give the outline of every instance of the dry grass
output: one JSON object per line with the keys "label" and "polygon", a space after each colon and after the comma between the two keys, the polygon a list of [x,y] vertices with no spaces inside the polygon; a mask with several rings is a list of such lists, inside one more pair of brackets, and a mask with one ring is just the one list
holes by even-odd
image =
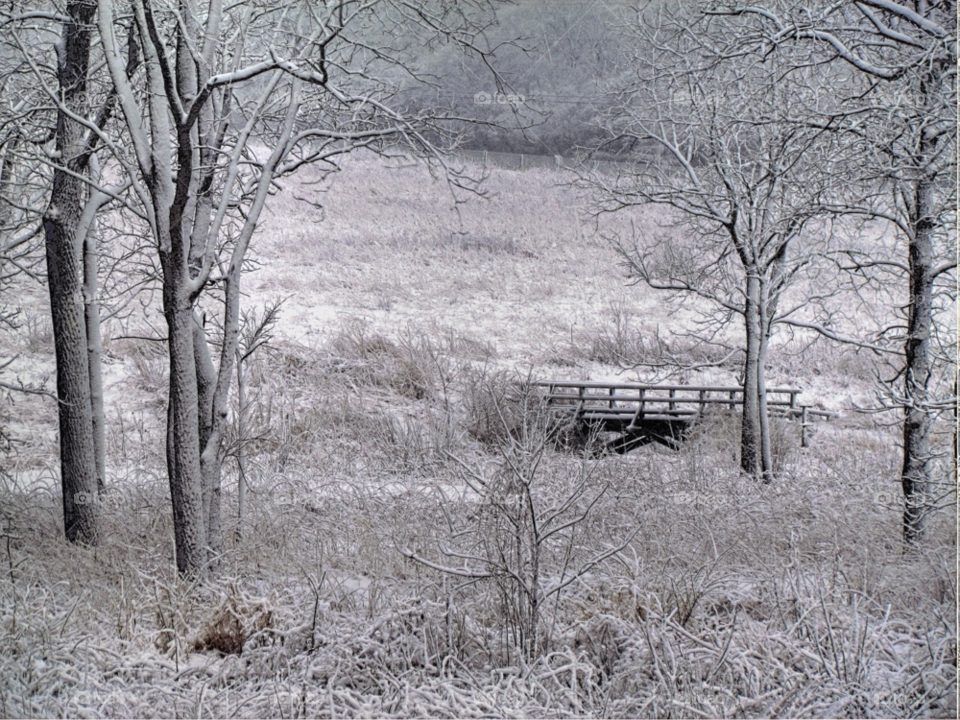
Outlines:
{"label": "dry grass", "polygon": [[[106,543],[95,551],[70,548],[58,540],[55,496],[6,494],[1,605],[4,715],[290,715],[345,714],[698,716],[880,716],[950,715],[955,684],[955,571],[948,559],[955,539],[947,517],[935,522],[927,551],[910,559],[899,553],[897,509],[876,504],[868,493],[890,477],[887,460],[868,451],[846,458],[836,439],[803,453],[811,469],[764,489],[735,475],[721,456],[692,470],[687,456],[645,449],[624,458],[597,460],[590,482],[608,489],[604,500],[570,538],[580,554],[593,553],[639,525],[640,533],[615,560],[591,572],[546,610],[544,652],[532,665],[510,660],[493,585],[461,583],[405,559],[397,549],[412,546],[433,557],[447,537],[447,517],[468,521],[477,501],[455,491],[456,475],[378,482],[364,471],[334,478],[321,467],[284,475],[286,492],[265,481],[258,485],[243,540],[228,542],[223,581],[195,587],[176,582],[172,571],[168,504],[161,480],[124,492],[107,513]],[[551,453],[545,460],[542,502],[549,503],[571,476],[571,456]],[[542,571],[549,582],[566,558],[546,558]]]}
{"label": "dry grass", "polygon": [[[506,471],[499,447],[526,427],[509,394],[529,366],[546,375],[611,377],[616,355],[654,351],[648,329],[676,322],[653,297],[627,293],[612,275],[615,258],[576,229],[573,199],[547,171],[499,172],[491,179],[492,201],[465,207],[461,222],[443,214],[444,190],[410,168],[386,174],[360,159],[322,196],[324,223],[290,197],[318,191],[304,184],[279,195],[258,245],[263,268],[248,278],[252,305],[288,292],[275,341],[251,361],[248,392],[252,404],[246,437],[250,491],[241,533],[236,533],[236,471],[231,455],[224,479],[225,552],[220,578],[196,585],[177,581],[173,567],[172,522],[163,461],[163,354],[145,342],[111,343],[109,468],[112,491],[104,500],[104,544],[92,550],[62,543],[50,401],[4,406],[41,438],[5,461],[0,511],[0,716],[108,716],[755,717],[956,716],[956,530],[951,509],[935,516],[923,551],[904,556],[900,544],[896,433],[857,415],[820,427],[810,448],[801,449],[796,424],[776,423],[777,482],[761,487],[738,473],[736,420],[720,413],[702,423],[678,453],[652,445],[625,456],[591,459],[550,449],[541,458],[531,500],[547,510],[560,506],[584,477],[583,503],[600,496],[584,520],[565,529],[540,556],[543,587],[635,533],[627,546],[544,604],[538,657],[525,661],[505,630],[502,582],[452,577],[407,558],[401,549],[450,566],[449,552],[490,527],[484,505],[463,481],[464,468],[492,479]],[[870,390],[867,360],[817,345],[802,357],[783,356],[771,372],[843,404]],[[19,336],[15,350],[48,373],[52,361]]]}

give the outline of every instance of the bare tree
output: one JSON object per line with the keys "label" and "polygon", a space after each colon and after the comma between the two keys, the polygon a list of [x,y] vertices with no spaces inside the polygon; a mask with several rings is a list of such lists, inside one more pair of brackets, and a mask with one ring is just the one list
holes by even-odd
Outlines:
{"label": "bare tree", "polygon": [[95,447],[90,370],[87,341],[87,321],[83,299],[83,263],[81,226],[84,221],[87,187],[83,179],[90,159],[91,149],[83,126],[71,117],[88,115],[88,77],[90,65],[91,27],[95,6],[89,2],[71,2],[66,8],[61,41],[57,49],[57,82],[62,103],[56,115],[55,155],[58,167],[54,170],[49,203],[43,217],[49,287],[57,363],[57,394],[58,400],[65,537],[74,542],[96,544],[98,535],[97,518],[98,466]]}
{"label": "bare tree", "polygon": [[780,300],[799,270],[811,261],[808,245],[814,230],[823,233],[823,202],[832,192],[830,173],[823,170],[837,159],[824,130],[791,126],[778,121],[791,104],[816,102],[816,77],[808,77],[804,83],[785,84],[777,79],[782,71],[775,60],[751,57],[720,64],[713,49],[728,30],[724,21],[682,12],[673,13],[660,4],[641,11],[630,26],[631,77],[610,91],[615,103],[601,121],[613,139],[607,145],[630,148],[636,161],[629,172],[612,177],[597,173],[583,177],[584,185],[594,192],[596,217],[637,206],[667,207],[671,233],[640,231],[633,238],[611,237],[634,278],[652,288],[709,301],[701,339],[716,341],[719,330],[735,317],[741,320],[744,333],[744,399],[740,462],[744,471],[768,479],[773,475],[766,402],[765,364],[773,330],[782,318]]}
{"label": "bare tree", "polygon": [[[0,13],[0,21],[5,31],[4,51],[13,61],[17,83],[5,82],[12,106],[5,128],[3,195],[19,195],[19,202],[9,202],[2,220],[14,236],[3,245],[19,255],[38,231],[44,236],[56,355],[61,468],[65,532],[68,540],[90,544],[97,543],[97,501],[105,486],[105,422],[102,387],[97,218],[104,206],[114,201],[125,188],[105,185],[96,155],[103,131],[112,116],[116,96],[97,79],[103,76],[93,53],[96,3],[90,0],[68,2],[63,12],[54,4],[39,3],[33,8]],[[135,46],[128,44],[128,72],[136,66]],[[22,270],[22,265],[8,255],[6,259]]]}
{"label": "bare tree", "polygon": [[444,496],[441,501],[449,535],[447,542],[438,541],[439,561],[432,560],[416,548],[403,547],[399,550],[410,559],[468,583],[491,580],[500,598],[506,634],[523,659],[532,663],[547,650],[544,616],[551,601],[557,604],[563,591],[625,548],[637,534],[638,529],[632,529],[600,551],[584,554],[581,534],[608,488],[591,477],[595,468],[586,456],[561,469],[545,467],[559,424],[538,393],[530,390],[530,377],[526,378],[519,393],[486,381],[479,389],[494,416],[490,420],[497,427],[499,464],[493,474],[451,455],[458,465],[466,493],[460,504]]}
{"label": "bare tree", "polygon": [[248,386],[247,376],[251,362],[257,353],[268,346],[272,338],[272,331],[278,319],[283,299],[278,299],[264,307],[262,313],[247,311],[242,314],[236,362],[237,385],[236,430],[235,454],[238,472],[238,490],[237,523],[235,533],[237,538],[242,537],[248,484],[247,445],[252,441],[247,435],[247,428],[250,405],[247,393]]}
{"label": "bare tree", "polygon": [[[403,85],[422,80],[416,65],[425,45],[438,40],[456,44],[462,51],[487,55],[481,32],[493,18],[488,2],[365,2],[350,0],[321,4],[293,1],[271,3],[134,0],[129,5],[102,0],[98,4],[98,25],[104,54],[130,141],[128,149],[115,142],[110,144],[114,162],[127,174],[149,225],[159,259],[170,368],[167,457],[173,507],[178,571],[196,575],[215,562],[220,550],[220,473],[223,457],[222,444],[239,336],[241,270],[261,212],[278,179],[310,162],[333,168],[337,157],[364,147],[379,152],[400,143],[436,163],[454,188],[470,187],[469,179],[452,171],[439,149],[455,139],[451,124],[459,119],[443,113],[406,114],[393,100]],[[127,6],[144,54],[143,80],[132,81],[125,69],[117,33],[120,14]],[[223,307],[223,336],[216,361],[198,310],[215,289]]]}
{"label": "bare tree", "polygon": [[[58,87],[62,103],[57,112],[56,159],[49,204],[43,218],[47,261],[47,280],[50,294],[57,364],[57,394],[59,401],[61,461],[65,534],[73,542],[97,543],[98,504],[95,500],[103,484],[103,414],[99,356],[99,319],[94,298],[97,267],[85,267],[85,261],[95,257],[86,240],[96,211],[108,196],[89,197],[85,180],[96,141],[74,117],[87,117],[90,111],[88,91],[93,19],[96,9],[92,1],[68,3],[61,45],[58,49]],[[99,417],[94,412],[94,397],[98,405]],[[89,344],[91,330],[94,335],[94,347]]]}
{"label": "bare tree", "polygon": [[[940,331],[936,318],[939,303],[955,303],[956,231],[956,149],[957,9],[954,0],[866,0],[821,4],[790,0],[710,10],[747,20],[727,42],[738,54],[781,55],[796,73],[809,66],[842,69],[846,79],[835,87],[836,103],[828,115],[814,107],[800,109],[791,122],[808,126],[829,127],[856,150],[855,165],[846,167],[845,178],[856,194],[836,209],[842,214],[881,221],[894,231],[903,248],[900,257],[877,257],[856,249],[842,253],[842,268],[863,277],[887,272],[907,291],[902,325],[889,323],[870,342],[890,347],[891,340],[900,343],[901,360],[889,385],[891,405],[903,411],[903,456],[901,479],[905,503],[903,522],[904,541],[911,546],[924,538],[925,517],[932,506],[931,484],[936,455],[931,440],[935,416],[955,405],[955,339]],[[821,323],[806,325],[830,337],[841,340]],[[933,388],[940,374],[940,392]]]}

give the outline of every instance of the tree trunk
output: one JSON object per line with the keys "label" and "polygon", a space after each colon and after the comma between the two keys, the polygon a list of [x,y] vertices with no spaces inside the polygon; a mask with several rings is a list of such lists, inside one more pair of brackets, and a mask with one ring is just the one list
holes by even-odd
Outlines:
{"label": "tree trunk", "polygon": [[[65,535],[70,542],[96,544],[98,537],[98,479],[90,389],[90,372],[83,290],[83,265],[77,237],[86,189],[82,176],[86,170],[87,158],[84,128],[62,111],[57,116],[57,148],[61,167],[55,169],[49,207],[44,216],[47,269],[55,345],[60,442],[60,456]],[[71,2],[67,8],[69,20],[64,23],[62,45],[59,50],[58,79],[63,102],[70,111],[80,115],[87,113],[86,88],[91,38],[90,25],[96,6],[87,2]]]}
{"label": "tree trunk", "polygon": [[[922,126],[918,131],[919,142],[914,163],[919,176],[904,197],[911,230],[908,249],[909,297],[904,374],[905,413],[903,431],[903,457],[901,480],[905,503],[903,519],[903,538],[908,547],[924,540],[926,516],[930,509],[930,487],[933,461],[931,443],[933,415],[929,406],[929,387],[932,371],[930,352],[933,317],[935,246],[937,219],[936,177],[929,174],[938,161],[937,156],[943,152],[942,141]],[[934,118],[944,93],[950,92],[956,100],[955,74],[956,54],[955,44],[951,62],[940,60],[931,64],[921,77],[917,89],[930,116]],[[954,182],[955,156],[953,169],[947,182]]]}
{"label": "tree trunk", "polygon": [[910,299],[905,347],[904,394],[906,401],[903,435],[903,458],[901,478],[905,504],[903,519],[903,536],[906,545],[914,545],[924,539],[931,469],[930,437],[932,428],[932,419],[928,406],[928,388],[931,375],[930,352],[933,295],[934,225],[930,212],[934,202],[932,182],[921,180],[916,183],[912,205],[911,219],[914,230],[908,249]]}
{"label": "tree trunk", "polygon": [[773,466],[770,428],[766,388],[765,371],[765,364],[769,343],[769,333],[763,330],[760,341],[757,366],[759,419],[760,431],[760,467],[762,476],[765,483],[771,482],[773,478]]}
{"label": "tree trunk", "polygon": [[84,304],[90,387],[90,393],[94,450],[97,473],[97,485],[98,493],[103,493],[106,487],[105,454],[105,413],[102,374],[102,341],[99,310],[98,287],[98,273],[99,267],[96,234],[92,226],[85,232],[83,257],[84,273]]}
{"label": "tree trunk", "polygon": [[243,519],[245,511],[247,483],[246,476],[246,446],[245,442],[246,422],[246,390],[244,361],[238,348],[237,355],[237,373],[238,411],[237,424],[238,446],[237,453],[238,475],[238,502],[236,536],[238,540],[242,538],[243,530]]}
{"label": "tree trunk", "polygon": [[[220,481],[222,460],[219,450],[219,442],[213,437],[214,429],[213,409],[217,378],[217,373],[212,360],[201,318],[194,312],[194,354],[196,366],[197,385],[200,459],[202,478],[203,515],[205,524],[211,567],[215,566],[217,558],[222,551],[222,542],[220,522]],[[217,446],[211,451],[207,451],[212,441]]]}
{"label": "tree trunk", "polygon": [[746,352],[744,367],[743,405],[741,443],[741,467],[743,471],[757,477],[762,476],[762,411],[760,397],[761,340],[762,336],[759,302],[760,294],[760,282],[756,275],[748,271],[746,282],[745,312]]}
{"label": "tree trunk", "polygon": [[184,290],[185,276],[183,266],[175,261],[177,246],[174,242],[174,253],[164,253],[164,312],[168,328],[169,368],[168,451],[167,465],[173,510],[177,569],[182,576],[197,576],[205,571],[208,558],[199,439],[198,388],[193,340],[195,323],[190,300]]}
{"label": "tree trunk", "polygon": [[60,457],[65,536],[70,542],[96,545],[98,532],[97,505],[98,476],[95,456],[86,333],[80,278],[81,269],[79,259],[72,250],[74,244],[69,219],[57,211],[68,204],[70,191],[55,181],[50,205],[44,220],[48,280],[55,345],[60,443]]}

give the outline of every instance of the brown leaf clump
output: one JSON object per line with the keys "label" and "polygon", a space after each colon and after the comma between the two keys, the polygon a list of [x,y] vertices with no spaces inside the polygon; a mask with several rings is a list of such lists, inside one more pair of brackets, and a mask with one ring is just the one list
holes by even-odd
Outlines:
{"label": "brown leaf clump", "polygon": [[240,655],[246,643],[249,639],[273,626],[273,614],[265,601],[248,598],[235,587],[231,588],[209,619],[201,629],[192,644],[192,651],[199,652],[214,650],[226,655],[231,654]]}

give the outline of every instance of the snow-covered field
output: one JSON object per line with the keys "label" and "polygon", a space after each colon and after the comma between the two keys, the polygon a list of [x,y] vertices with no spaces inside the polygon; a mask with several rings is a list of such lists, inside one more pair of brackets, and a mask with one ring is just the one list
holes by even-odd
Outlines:
{"label": "snow-covered field", "polygon": [[[20,442],[3,463],[0,497],[0,716],[361,716],[819,716],[956,716],[956,535],[953,508],[933,518],[926,546],[914,556],[901,554],[897,430],[854,410],[872,400],[872,358],[817,342],[800,355],[773,347],[769,385],[801,387],[803,401],[842,413],[840,420],[819,426],[808,449],[800,449],[797,425],[776,422],[777,481],[762,488],[737,472],[735,418],[708,421],[678,453],[654,446],[617,458],[586,459],[543,447],[522,432],[517,456],[497,449],[494,396],[514,378],[660,379],[664,373],[619,366],[616,360],[659,351],[655,340],[692,327],[693,312],[628,281],[615,253],[582,219],[583,199],[553,170],[491,170],[486,200],[472,199],[455,211],[448,188],[417,167],[387,169],[372,159],[352,159],[330,184],[308,174],[285,182],[266,210],[245,284],[247,308],[255,312],[283,298],[273,337],[249,365],[250,420],[246,433],[250,491],[242,532],[236,533],[236,462],[228,458],[224,486],[226,552],[218,579],[196,587],[176,580],[163,454],[165,373],[162,343],[126,338],[162,326],[157,309],[105,327],[109,481],[103,545],[91,551],[67,546],[60,537],[54,400],[42,395],[8,395],[2,406],[5,425]],[[523,581],[529,580],[530,537],[518,559],[504,550],[505,518],[476,488],[508,488],[521,477],[538,518],[571,525],[536,543],[539,627],[523,640]],[[52,341],[43,287],[22,279],[16,291],[26,320],[3,354],[18,356],[1,378],[53,389]],[[716,367],[670,377],[696,384],[736,382],[737,367]],[[429,565],[486,571],[484,578],[442,573]],[[639,214],[614,222],[655,224],[662,218]]]}

